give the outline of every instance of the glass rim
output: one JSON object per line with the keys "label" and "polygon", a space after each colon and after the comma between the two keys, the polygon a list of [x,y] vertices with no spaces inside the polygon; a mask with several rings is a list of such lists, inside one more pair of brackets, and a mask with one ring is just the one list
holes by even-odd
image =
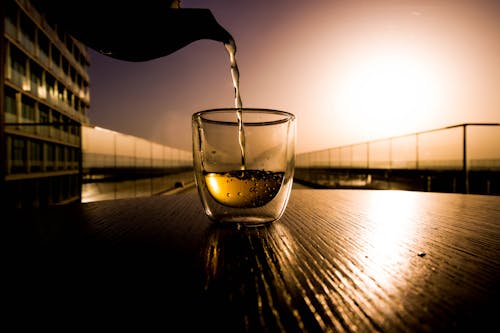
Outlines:
{"label": "glass rim", "polygon": [[236,108],[220,108],[208,109],[196,112],[192,116],[193,122],[200,119],[204,122],[217,124],[234,125],[238,125],[238,120],[235,116],[233,120],[228,120],[212,119],[207,117],[207,115],[216,114],[230,114],[234,115],[238,110],[242,110],[243,118],[249,114],[253,113],[256,114],[258,113],[263,114],[280,116],[281,118],[272,120],[246,121],[243,119],[244,126],[251,125],[269,125],[285,123],[291,121],[295,120],[295,115],[289,112],[275,109],[266,108],[244,107],[240,109]]}

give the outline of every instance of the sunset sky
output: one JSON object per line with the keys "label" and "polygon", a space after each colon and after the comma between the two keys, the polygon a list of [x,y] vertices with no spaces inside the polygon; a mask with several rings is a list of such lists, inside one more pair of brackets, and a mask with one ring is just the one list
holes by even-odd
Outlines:
{"label": "sunset sky", "polygon": [[[236,57],[240,72],[240,91],[244,107],[274,108],[291,112],[297,116],[297,153],[305,152],[468,122],[500,122],[500,1],[494,0],[373,0],[245,1],[223,0],[182,0],[181,7],[210,8],[217,19],[235,38],[238,50]],[[91,107],[89,114],[91,124],[183,149],[191,150],[191,114],[202,109],[234,106],[234,92],[231,79],[229,57],[222,43],[201,39],[172,54],[159,59],[138,63],[119,61],[91,51],[90,79]]]}

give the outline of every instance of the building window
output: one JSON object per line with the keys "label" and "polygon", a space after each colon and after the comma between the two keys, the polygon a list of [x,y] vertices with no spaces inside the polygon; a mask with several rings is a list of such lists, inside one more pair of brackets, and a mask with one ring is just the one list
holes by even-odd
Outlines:
{"label": "building window", "polygon": [[55,67],[58,68],[59,68],[60,64],[60,52],[54,45],[52,48],[52,61]]}
{"label": "building window", "polygon": [[42,62],[44,63],[48,62],[49,54],[50,42],[49,40],[43,33],[39,32],[38,36],[39,56]]}
{"label": "building window", "polygon": [[49,136],[49,126],[48,124],[50,120],[49,117],[49,111],[48,107],[42,104],[39,104],[39,121],[42,125],[39,126],[38,130],[40,135],[47,137]]}
{"label": "building window", "polygon": [[15,122],[15,121],[17,117],[17,111],[16,104],[15,91],[11,89],[5,89],[5,103],[4,101],[5,107],[5,112],[6,114],[14,116],[14,118],[12,118],[6,115],[6,123],[7,122]]}
{"label": "building window", "polygon": [[20,138],[14,137],[11,142],[12,142],[11,157],[11,172],[15,173],[26,172],[26,162],[27,158],[26,153],[27,155],[26,148],[26,140]]}
{"label": "building window", "polygon": [[5,24],[5,32],[9,35],[14,38],[16,38],[17,24],[17,8],[12,1],[7,1],[6,7]]}
{"label": "building window", "polygon": [[11,54],[10,56],[12,69],[11,74],[11,81],[18,86],[22,87],[25,79],[26,73],[26,60],[25,56],[18,51],[13,47],[11,47]]}
{"label": "building window", "polygon": [[34,122],[36,121],[35,112],[34,101],[30,99],[25,96],[23,96],[22,101],[21,114],[24,121]]}
{"label": "building window", "polygon": [[47,107],[47,106],[40,104],[39,107],[40,110],[39,115],[39,122],[45,124],[49,122],[49,111]]}
{"label": "building window", "polygon": [[29,17],[27,17],[23,12],[21,15],[21,19],[20,23],[22,34],[21,43],[25,49],[29,52],[33,54],[34,52],[35,29],[35,25],[34,24]]}
{"label": "building window", "polygon": [[64,147],[60,146],[61,145],[56,145],[55,149],[56,151],[56,157],[57,169],[63,169],[64,167]]}
{"label": "building window", "polygon": [[47,169],[50,170],[54,170],[55,166],[55,153],[54,144],[47,143]]}
{"label": "building window", "polygon": [[37,141],[34,141],[30,142],[30,148],[31,172],[38,172],[42,171],[43,155],[43,145],[41,142]]}

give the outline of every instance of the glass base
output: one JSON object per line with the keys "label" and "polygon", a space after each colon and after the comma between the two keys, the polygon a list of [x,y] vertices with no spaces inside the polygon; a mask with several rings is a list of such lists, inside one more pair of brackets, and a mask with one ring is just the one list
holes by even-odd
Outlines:
{"label": "glass base", "polygon": [[267,216],[232,216],[234,215],[228,216],[214,216],[207,214],[212,221],[216,223],[227,225],[233,224],[239,228],[240,227],[250,228],[263,226],[268,225],[273,222],[279,219],[279,218]]}

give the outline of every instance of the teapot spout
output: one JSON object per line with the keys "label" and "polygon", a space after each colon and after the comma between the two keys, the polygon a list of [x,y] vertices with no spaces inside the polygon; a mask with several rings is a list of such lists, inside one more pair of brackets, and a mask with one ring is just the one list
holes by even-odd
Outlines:
{"label": "teapot spout", "polygon": [[135,24],[135,28],[111,32],[111,35],[96,39],[93,45],[89,42],[89,46],[104,54],[117,59],[135,62],[151,60],[168,55],[198,40],[206,39],[220,42],[226,44],[234,42],[233,38],[230,33],[217,22],[211,11],[207,9],[181,8],[166,10],[158,16],[154,15],[155,20],[148,20]]}

